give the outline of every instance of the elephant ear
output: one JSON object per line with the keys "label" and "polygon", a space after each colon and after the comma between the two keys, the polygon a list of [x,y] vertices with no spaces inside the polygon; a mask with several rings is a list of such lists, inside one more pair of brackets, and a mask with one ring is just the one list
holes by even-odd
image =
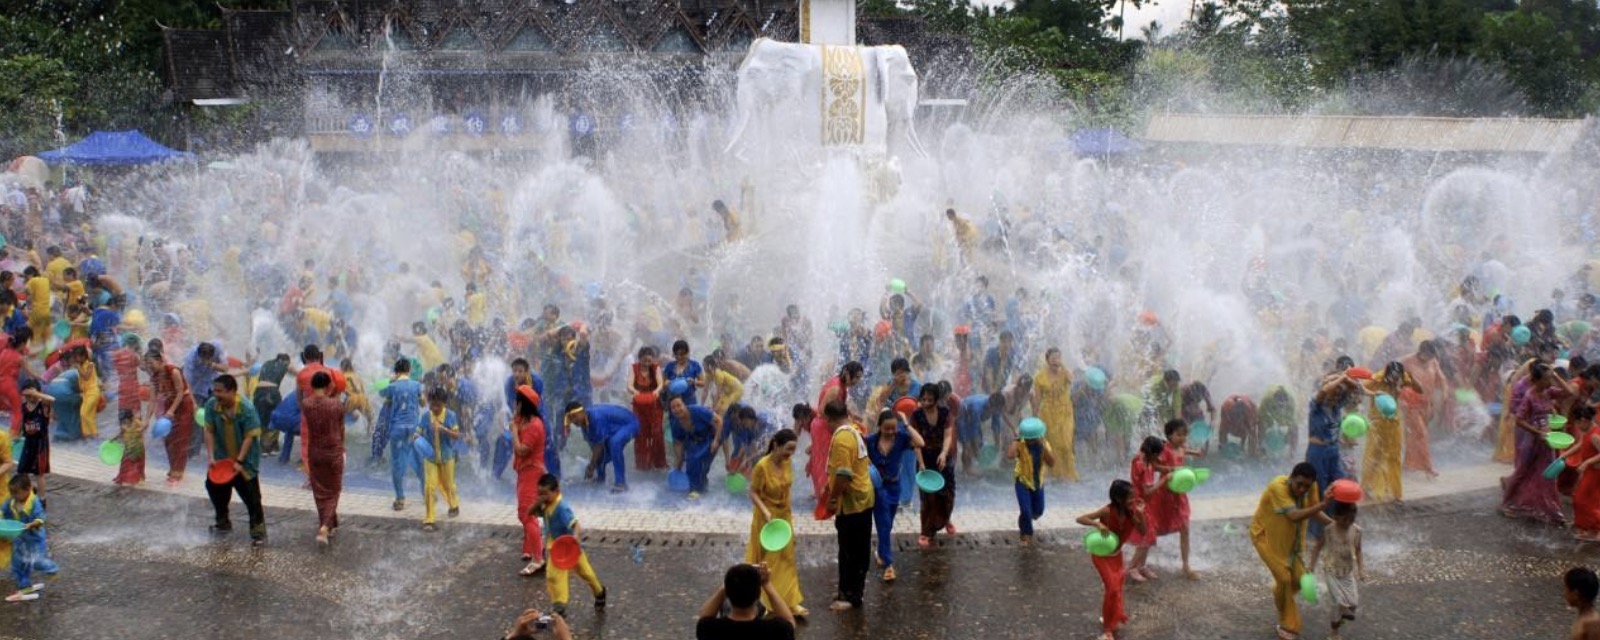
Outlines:
{"label": "elephant ear", "polygon": [[882,104],[888,100],[887,89],[887,81],[890,76],[888,67],[890,58],[888,54],[893,50],[888,47],[876,47],[874,53],[873,73],[877,77],[869,79],[869,86],[874,87],[877,94],[877,101]]}

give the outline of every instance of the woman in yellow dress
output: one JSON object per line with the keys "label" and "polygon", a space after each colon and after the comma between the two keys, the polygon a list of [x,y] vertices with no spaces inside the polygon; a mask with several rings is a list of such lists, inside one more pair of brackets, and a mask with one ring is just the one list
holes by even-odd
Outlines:
{"label": "woman in yellow dress", "polygon": [[801,604],[803,600],[799,582],[793,540],[779,552],[768,552],[760,545],[760,531],[770,520],[781,519],[794,523],[791,508],[792,467],[791,460],[797,446],[798,435],[792,429],[782,429],[773,435],[766,454],[756,464],[751,473],[748,492],[753,505],[752,521],[745,561],[752,564],[766,563],[770,574],[770,581],[775,590],[783,599],[795,616],[804,617],[808,612]]}
{"label": "woman in yellow dress", "polygon": [[1046,440],[1052,450],[1060,454],[1059,463],[1050,467],[1052,476],[1074,482],[1079,480],[1075,464],[1074,440],[1075,436],[1075,418],[1071,395],[1072,375],[1063,365],[1060,349],[1050,347],[1045,356],[1045,364],[1035,373],[1032,400],[1034,414],[1044,422],[1047,428]]}
{"label": "woman in yellow dress", "polygon": [[1400,362],[1389,362],[1383,371],[1365,384],[1368,397],[1367,418],[1370,426],[1362,463],[1361,479],[1371,501],[1377,503],[1402,500],[1401,465],[1404,436],[1400,413],[1404,409],[1397,409],[1395,415],[1387,417],[1377,408],[1377,395],[1387,394],[1396,399],[1400,397],[1402,389],[1409,388],[1422,393],[1422,387],[1412,379]]}
{"label": "woman in yellow dress", "polygon": [[98,438],[96,416],[103,407],[103,399],[96,367],[86,347],[79,346],[73,349],[74,357],[77,361],[78,379],[82,400],[79,410],[82,436],[86,438]]}

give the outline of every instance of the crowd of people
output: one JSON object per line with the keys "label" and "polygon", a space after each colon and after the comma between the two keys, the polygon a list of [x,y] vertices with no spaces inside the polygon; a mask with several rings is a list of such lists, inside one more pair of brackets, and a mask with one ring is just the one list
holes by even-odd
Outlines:
{"label": "crowd of people", "polygon": [[[1515,464],[1504,484],[1504,514],[1565,524],[1561,495],[1571,495],[1575,536],[1600,541],[1600,434],[1592,430],[1600,367],[1589,267],[1574,273],[1573,290],[1524,321],[1474,273],[1463,278],[1437,323],[1408,318],[1395,329],[1341,329],[1353,311],[1333,304],[1327,324],[1308,332],[1288,378],[1257,396],[1231,388],[1215,402],[1205,372],[1185,376],[1159,315],[1147,310],[1130,319],[1135,337],[1124,349],[1092,344],[1072,358],[1032,324],[1026,289],[998,301],[975,269],[982,231],[953,209],[945,212],[970,291],[958,309],[930,309],[911,284],[894,280],[870,313],[856,307],[818,334],[799,305],[789,304],[771,328],[743,342],[726,333],[708,350],[689,341],[708,304],[690,277],[668,308],[646,310],[628,333],[602,291],[584,291],[581,316],[570,319],[554,301],[513,325],[520,282],[492,268],[483,246],[467,246],[459,274],[413,275],[405,262],[386,275],[358,265],[305,262],[289,272],[252,272],[234,250],[209,265],[188,245],[153,236],[109,247],[93,225],[37,213],[18,216],[0,253],[0,407],[11,427],[0,439],[0,470],[12,497],[0,509],[28,529],[7,547],[19,601],[40,597],[34,574],[54,572],[44,541],[50,442],[101,440],[121,443],[115,483],[144,483],[149,446],[165,451],[166,483],[180,484],[194,458],[204,459],[216,534],[231,532],[230,501],[242,500],[253,545],[267,543],[260,477],[265,455],[301,467],[318,512],[317,544],[333,544],[350,434],[365,441],[366,465],[388,466],[396,511],[406,510],[409,478],[420,482],[424,531],[460,514],[457,471],[468,464],[497,481],[513,469],[523,575],[545,574],[554,612],[569,605],[568,573],[576,572],[602,607],[607,591],[585,558],[569,569],[550,563],[551,544],[580,530],[562,484],[581,481],[627,493],[630,473],[698,500],[717,465],[746,482],[752,514],[749,569],[729,573],[727,596],[743,617],[758,597],[778,620],[807,617],[793,546],[768,551],[757,540],[766,523],[796,518],[796,495],[837,527],[839,580],[830,610],[861,608],[868,575],[896,581],[892,536],[896,513],[918,497],[918,547],[955,534],[957,484],[1002,475],[1016,489],[1019,540],[1031,545],[1049,485],[1112,474],[1108,504],[1077,521],[1119,537],[1115,552],[1093,560],[1107,590],[1102,619],[1108,637],[1124,621],[1122,583],[1157,578],[1148,556],[1159,538],[1177,534],[1181,575],[1192,579],[1188,497],[1170,482],[1196,456],[1298,460],[1290,475],[1271,480],[1251,527],[1251,538],[1274,579],[1280,637],[1294,637],[1302,630],[1293,597],[1300,579],[1320,562],[1337,606],[1334,631],[1356,615],[1356,580],[1364,571],[1356,506],[1328,493],[1341,479],[1360,479],[1367,505],[1403,499],[1403,470],[1435,477],[1429,441],[1442,435],[1494,445],[1494,459]],[[198,283],[210,276],[238,286],[299,350],[298,358],[228,338]],[[400,289],[387,311],[406,329],[366,354],[359,328],[373,324],[360,301],[388,285]],[[1291,315],[1251,277],[1243,293],[1264,314]],[[509,364],[500,395],[484,380],[492,361]],[[1568,447],[1549,447],[1546,434],[1563,429],[1577,437]],[[739,214],[719,202],[716,214],[735,236]],[[552,292],[571,289],[534,266]],[[934,317],[960,320],[936,336]],[[459,299],[442,283],[459,278]],[[1361,415],[1360,433],[1343,426]],[[1124,565],[1121,544],[1135,547]]]}

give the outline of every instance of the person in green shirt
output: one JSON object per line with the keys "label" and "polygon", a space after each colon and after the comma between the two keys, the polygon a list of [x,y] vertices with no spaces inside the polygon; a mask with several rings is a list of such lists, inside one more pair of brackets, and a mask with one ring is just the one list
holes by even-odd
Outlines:
{"label": "person in green shirt", "polygon": [[266,530],[259,481],[261,423],[253,405],[240,401],[237,380],[230,374],[221,374],[212,383],[212,397],[207,401],[204,413],[206,420],[204,440],[212,462],[228,461],[233,471],[232,478],[226,483],[215,483],[208,474],[205,486],[215,511],[215,520],[211,528],[212,533],[224,534],[232,531],[229,508],[233,492],[237,492],[248,513],[252,543],[257,547],[266,543]]}
{"label": "person in green shirt", "polygon": [[849,421],[848,409],[842,401],[833,401],[823,408],[824,419],[833,434],[827,461],[827,474],[832,483],[828,496],[827,511],[837,514],[835,524],[838,540],[839,591],[829,609],[842,611],[862,607],[865,580],[870,568],[871,553],[872,510],[875,503],[875,493],[869,470],[870,462],[864,438],[856,426]]}

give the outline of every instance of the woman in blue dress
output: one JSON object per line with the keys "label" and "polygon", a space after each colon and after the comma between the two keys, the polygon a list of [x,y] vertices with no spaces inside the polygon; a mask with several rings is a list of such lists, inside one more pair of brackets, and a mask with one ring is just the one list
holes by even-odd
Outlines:
{"label": "woman in blue dress", "polygon": [[883,410],[877,418],[877,430],[865,439],[875,481],[876,495],[873,512],[878,539],[876,556],[879,566],[884,568],[882,580],[889,583],[896,579],[893,561],[892,528],[899,507],[901,482],[910,478],[902,478],[902,461],[912,449],[920,450],[924,445],[923,437],[906,425],[907,417],[892,410]]}

